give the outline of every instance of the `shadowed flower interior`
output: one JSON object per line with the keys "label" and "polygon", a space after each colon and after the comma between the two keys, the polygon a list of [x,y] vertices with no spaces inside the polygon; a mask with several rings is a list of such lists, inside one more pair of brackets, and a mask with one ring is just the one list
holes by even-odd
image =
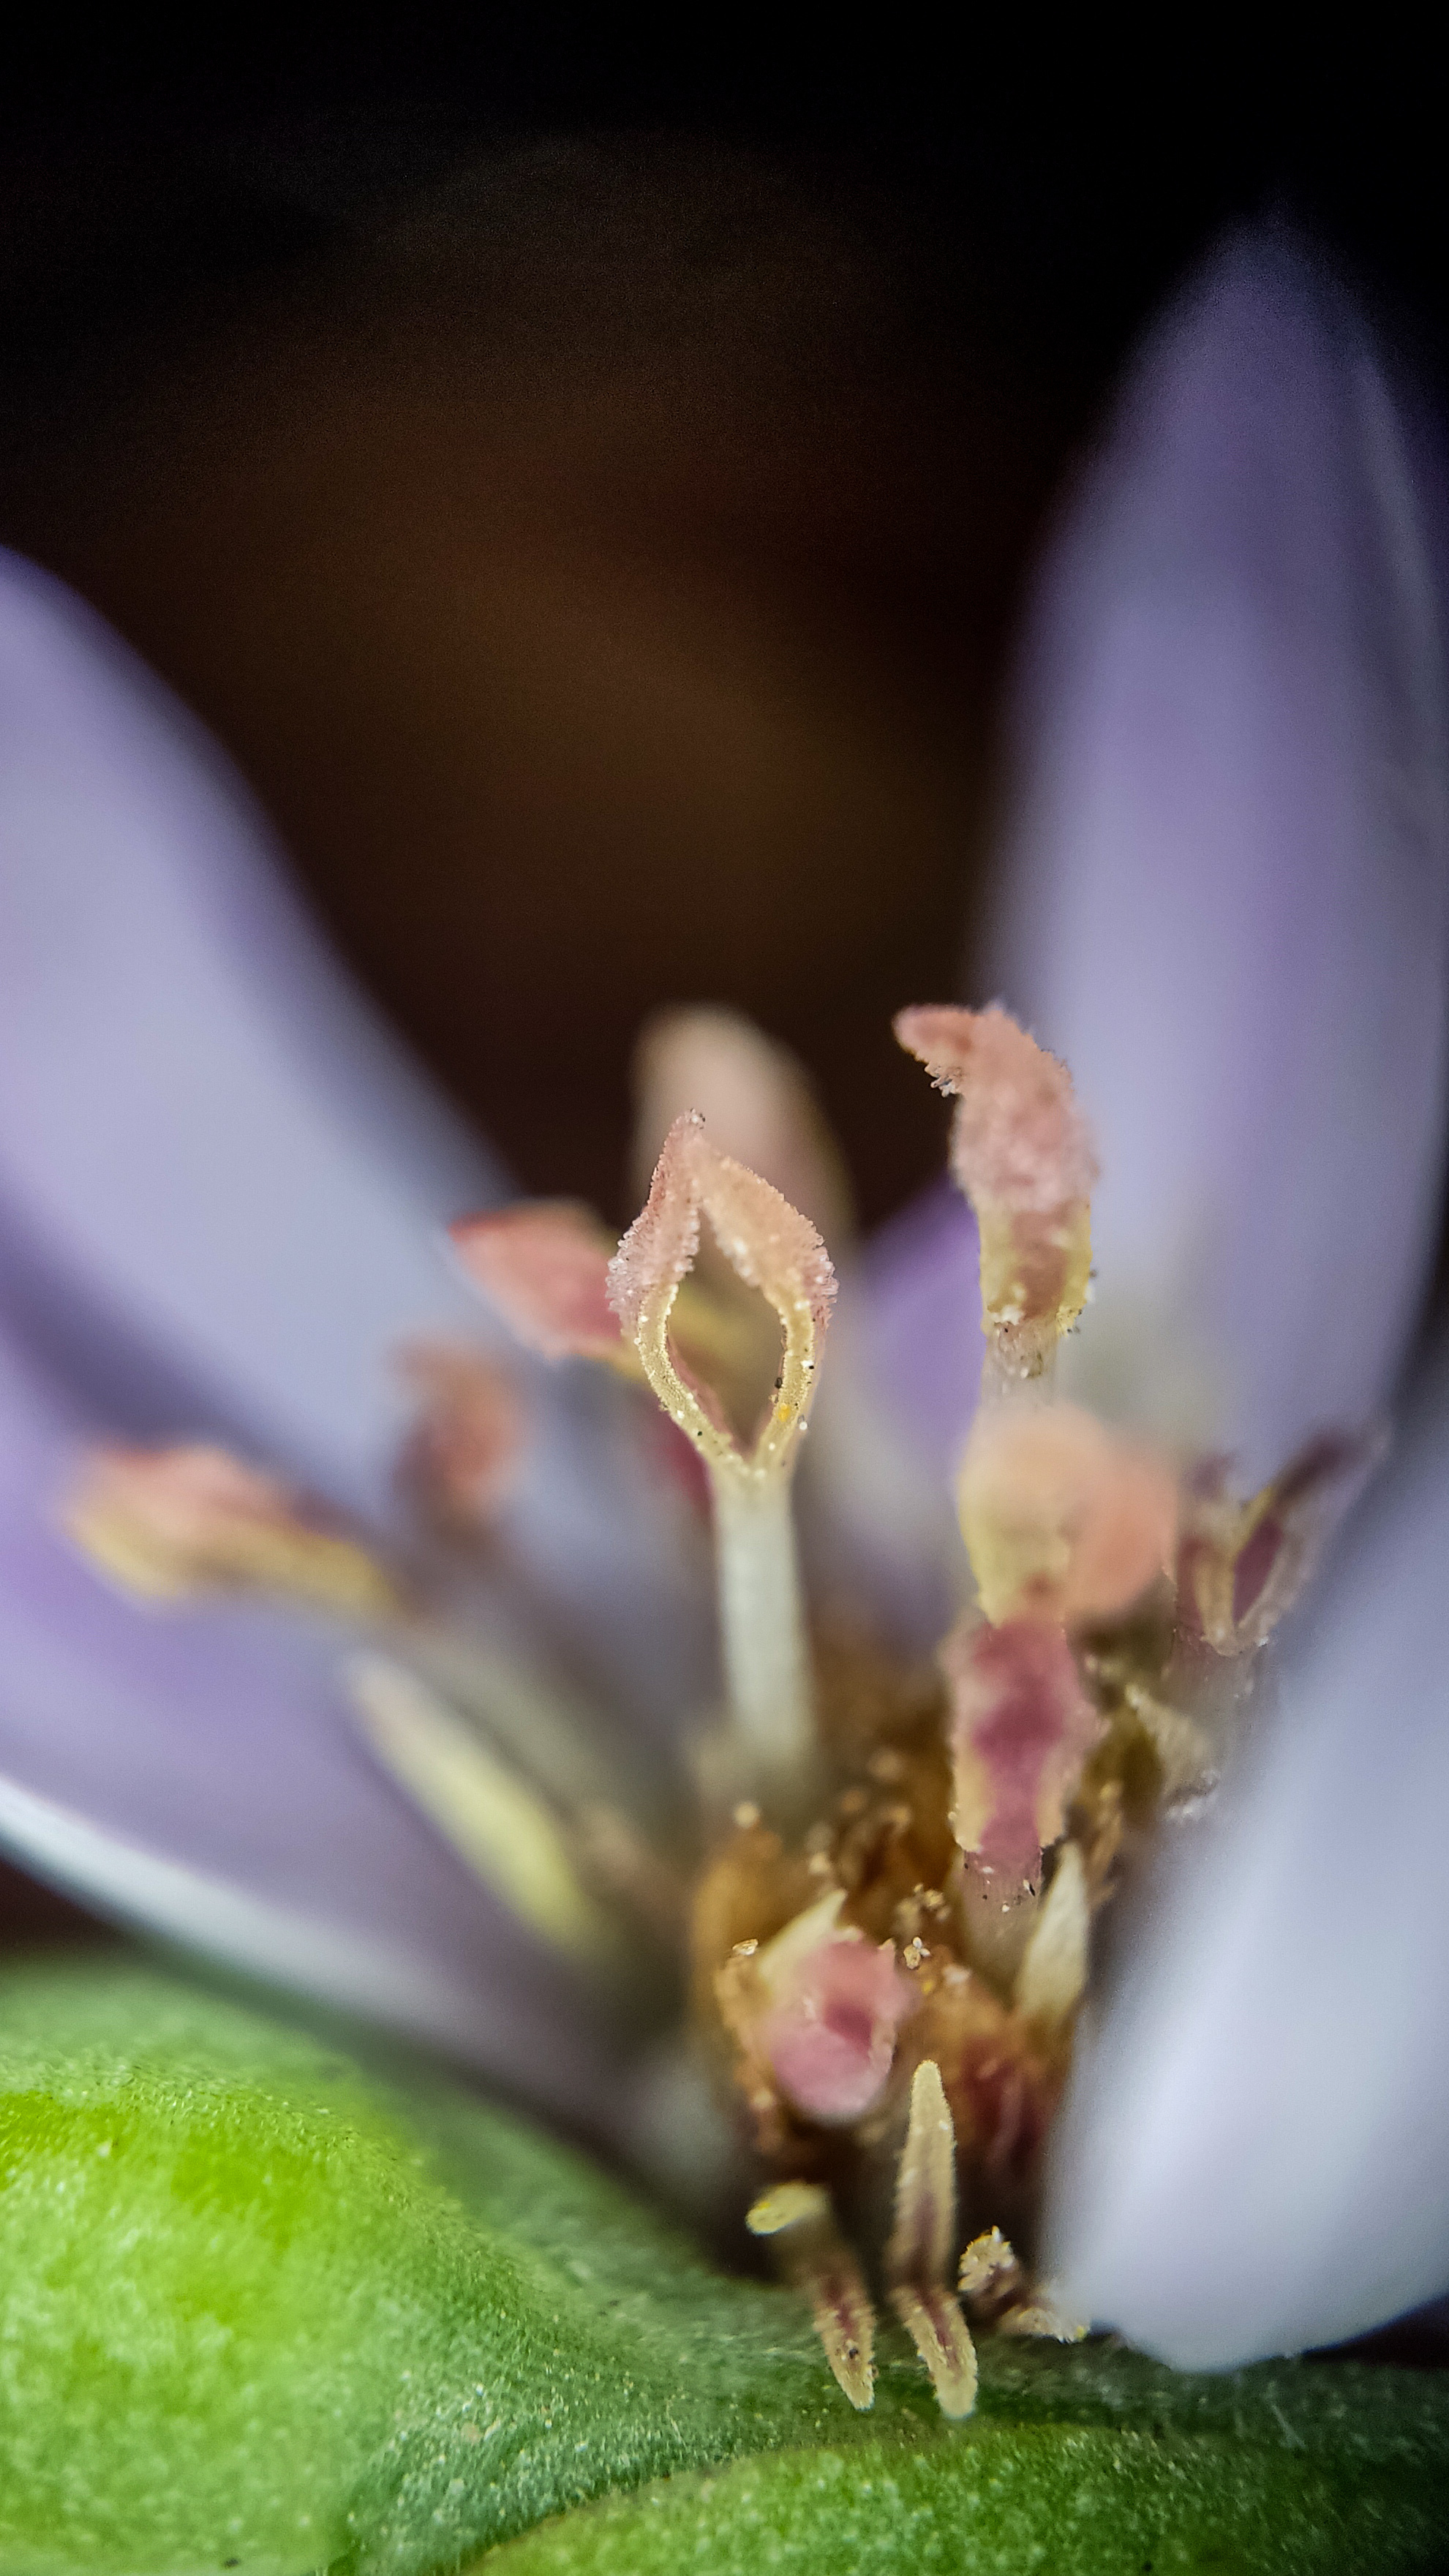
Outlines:
{"label": "shadowed flower interior", "polygon": [[[977,2383],[972,2330],[1073,2338],[1084,2331],[1035,2274],[1044,2149],[1067,2074],[1098,1920],[1168,1818],[1197,1804],[1220,1776],[1267,1638],[1372,1447],[1345,1435],[1322,1439],[1253,1500],[1234,1499],[1224,1462],[1163,1454],[1054,1396],[1055,1353],[1090,1298],[1092,1137],[1066,1070],[998,1007],[903,1012],[897,1034],[957,1102],[950,1163],[979,1223],[985,1359],[979,1408],[959,1469],[958,1617],[924,1664],[805,1580],[794,1489],[827,1353],[837,1274],[817,1224],[730,1148],[734,1103],[759,1152],[826,1211],[844,1203],[799,1070],[741,1025],[707,1013],[648,1050],[642,1120],[664,1134],[644,1208],[618,1245],[585,1209],[527,1204],[459,1222],[451,1238],[464,1272],[533,1354],[623,1374],[645,1439],[651,1399],[666,1417],[655,1459],[686,1545],[712,1532],[723,1692],[666,1777],[615,1749],[610,1723],[527,1654],[484,1654],[457,1606],[460,1567],[504,1588],[514,1578],[498,1517],[531,1439],[526,1394],[495,1361],[451,1343],[411,1346],[398,1361],[418,1410],[397,1465],[413,1537],[389,1542],[321,1513],[281,1479],[209,1447],[95,1453],[66,1505],[66,1526],[100,1571],[154,1605],[216,1587],[277,1595],[347,1631],[341,1658],[362,1741],[517,1920],[590,1984],[620,2033],[683,2024],[755,2174],[747,2225],[810,2304],[829,2365],[854,2407],[872,2404],[874,2295],[881,2292],[909,2331],[947,2415],[970,2413]],[[720,1135],[680,1088],[719,1064]],[[829,1471],[870,1480],[872,1451],[835,1439]],[[800,1495],[801,1519],[830,1515],[816,1477]]]}

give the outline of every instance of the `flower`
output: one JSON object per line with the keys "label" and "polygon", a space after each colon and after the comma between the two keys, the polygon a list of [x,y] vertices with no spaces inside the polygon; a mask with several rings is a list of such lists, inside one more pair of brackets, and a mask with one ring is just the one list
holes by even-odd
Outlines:
{"label": "flower", "polygon": [[[955,2224],[954,2133],[1000,2178],[1034,2171],[1060,2087],[1124,1778],[1087,1769],[1100,1733],[1147,1744],[1155,1797],[1201,1785],[1202,1730],[1153,1691],[1172,1659],[1130,1624],[1175,1555],[1178,1505],[1160,1451],[1227,1449],[1266,1526],[1300,1529],[1328,1474],[1264,1484],[1327,1425],[1354,1432],[1393,1392],[1423,1295],[1444,1151],[1444,703],[1408,418],[1350,309],[1291,245],[1230,246],[1145,356],[1118,433],[1046,575],[1001,952],[1008,995],[1071,1069],[1105,1176],[1090,1219],[1103,1292],[1079,1347],[1110,1436],[1064,1405],[962,1497],[973,1556],[1008,1526],[1004,1678],[966,1633],[955,1650],[955,1823],[931,1711],[881,1695],[860,1742],[872,1785],[814,1848],[785,1812],[812,1721],[787,1505],[833,1284],[809,1218],[685,1120],[668,1129],[650,1201],[608,1281],[625,1341],[713,1477],[732,1728],[705,1795],[734,1804],[734,1840],[695,1904],[699,1969],[779,2180],[753,2217],[815,2300],[830,2358],[856,2404],[869,2397],[867,2310],[830,2215],[816,2130],[871,2120],[893,2065],[910,2081],[886,2281],[950,2412],[970,2405],[975,2363],[946,2270]],[[627,2126],[618,2041],[569,1967],[608,1964],[603,1884],[669,1916],[622,1800],[575,1798],[578,1688],[660,1749],[707,1695],[684,1478],[667,1492],[628,1387],[525,1370],[531,1439],[511,1482],[483,1456],[490,1551],[464,1580],[429,1553],[413,1605],[390,1465],[402,1449],[457,1515],[436,1419],[423,1443],[388,1354],[424,1333],[464,1376],[490,1354],[487,1322],[462,1281],[519,1223],[469,1228],[450,1273],[435,1238],[499,1186],[332,971],[272,875],[233,781],[89,618],[36,575],[10,570],[0,634],[6,752],[0,1207],[7,1487],[0,1597],[9,1670],[0,1829],[40,1864],[123,1912],[424,2029],[553,2103]],[[1394,2137],[1431,2138],[1437,1993],[1402,1994],[1435,1904],[1424,1788],[1391,1779],[1384,1748],[1423,1722],[1442,1454],[1431,1424],[1396,1472],[1289,1694],[1342,1712],[1315,1740],[1279,1729],[1224,1832],[1166,1894],[1167,1938],[1110,2014],[1067,2109],[1052,2225],[1065,2298],[1172,2354],[1217,2361],[1369,2322],[1436,2286],[1448,2192],[1442,2166],[1373,2220]],[[353,1664],[350,1708],[327,1634],[289,1614],[193,1601],[166,1627],[104,1593],[45,1517],[73,1460],[101,1435],[152,1448],[203,1436],[267,1465],[240,1518],[300,1550],[318,1492],[384,1572],[407,1648]],[[1029,1394],[1083,1305],[1094,1156],[1064,1081],[1004,1014],[912,1013],[905,1037],[964,1096],[957,1161],[981,1227],[989,1390]],[[970,1236],[937,1202],[842,1296],[844,1402],[817,1417],[879,1507],[823,1523],[823,1550],[889,1584],[893,1532],[947,1566],[930,1435],[954,1462],[967,1428],[961,1354],[916,1333],[899,1415],[882,1427],[883,1354]],[[872,1863],[885,1922],[826,1920],[809,1874],[871,1822],[913,1875]],[[1235,1615],[1247,1530],[1207,1485],[1184,1496],[1182,1541],[1227,1576],[1230,1660],[1259,1642]],[[546,1329],[613,1347],[579,1227],[551,1221],[573,1267]],[[697,1335],[669,1321],[706,1219],[730,1276],[700,1277]],[[1017,1691],[1039,1719],[1029,1783],[992,1724]],[[473,1689],[484,1731],[534,1748],[531,1783],[485,1750],[455,1704]],[[1341,2082],[1348,2009],[1365,2111],[1325,2117],[1326,2068]],[[474,1861],[471,1878],[393,1793],[368,1744]],[[784,1330],[779,1381],[757,1383],[754,1292]],[[1357,1952],[1333,1908],[1346,1851],[1365,1898]],[[958,1873],[966,1962],[936,1930],[947,1869]],[[938,1390],[926,1440],[897,1436],[921,1381]],[[1392,1693],[1364,1752],[1353,1728],[1379,1675]],[[1265,1959],[1295,1976],[1276,2019],[1260,2001]],[[512,1261],[522,1308],[561,1272]],[[1304,1926],[1340,1964],[1330,2003]],[[138,1489],[111,1474],[108,1532]]]}

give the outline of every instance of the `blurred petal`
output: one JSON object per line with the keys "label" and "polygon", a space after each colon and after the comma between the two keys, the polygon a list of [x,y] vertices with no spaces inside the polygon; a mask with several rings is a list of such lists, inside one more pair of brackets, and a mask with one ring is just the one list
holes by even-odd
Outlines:
{"label": "blurred petal", "polygon": [[1157,1423],[1238,1450],[1250,1488],[1326,1422],[1360,1422],[1389,1392],[1417,1317],[1435,1233],[1445,1141],[1449,787],[1439,510],[1443,467],[1394,393],[1353,306],[1289,238],[1269,232],[1232,241],[1193,284],[1139,358],[1112,431],[1047,565],[1030,637],[998,972],[1008,1000],[1068,1062],[1099,1139],[1104,1176],[1092,1213],[1100,1293],[1079,1345],[1097,1401],[1124,1400],[1147,1371]]}
{"label": "blurred petal", "polygon": [[738,1013],[715,1006],[666,1009],[655,1014],[641,1032],[634,1058],[635,1123],[632,1179],[641,1200],[647,1194],[666,1136],[678,1117],[691,1109],[701,1113],[714,1146],[770,1183],[819,1230],[837,1264],[855,1232],[849,1180],[840,1150],[818,1105],[808,1073],[792,1053]]}
{"label": "blurred petal", "polygon": [[917,1198],[875,1236],[865,1251],[860,1283],[864,1291],[869,1366],[899,1430],[946,1491],[954,1480],[974,1412],[984,1354],[977,1228],[971,1210],[955,1188],[944,1183]]}
{"label": "blurred petal", "polygon": [[[34,567],[0,555],[0,1312],[56,1377],[88,1397],[98,1426],[142,1436],[223,1436],[355,1508],[383,1510],[411,1397],[392,1359],[400,1344],[437,1331],[477,1342],[493,1330],[442,1244],[444,1222],[498,1193],[498,1175],[340,971],[285,883],[265,826],[214,744],[90,611]],[[596,1664],[658,1714],[677,1715],[700,1673],[698,1625],[620,1410],[595,1390],[552,1385],[532,1371],[534,1439],[507,1512],[509,1538],[544,1594],[567,1597]]]}
{"label": "blurred petal", "polygon": [[1449,2288],[1449,1678],[1442,1601],[1449,1554],[1449,1372],[1441,1371],[1406,1450],[1340,1556],[1290,1667],[1282,1713],[1187,1868],[1164,1872],[1132,1973],[1080,2067],[1059,2137],[1051,2258],[1074,2303],[1179,2365],[1217,2366],[1353,2336]]}
{"label": "blurred petal", "polygon": [[983,1354],[977,1233],[971,1210],[955,1189],[945,1184],[919,1197],[870,1240],[843,1273],[828,1363],[822,1375],[802,1477],[803,1546],[815,1590],[849,1615],[865,1613],[904,1651],[928,1655],[957,1614],[969,1580],[951,1489],[975,1407]]}
{"label": "blurred petal", "polygon": [[69,1373],[87,1374],[126,1429],[174,1428],[178,1394],[250,1432],[255,1445],[351,1500],[377,1499],[405,1400],[381,1360],[402,1333],[438,1327],[477,1333],[477,1311],[433,1240],[444,1220],[497,1191],[496,1175],[338,969],[280,876],[268,833],[235,775],[196,725],[88,609],[31,566],[0,556],[0,1225],[5,1300]]}
{"label": "blurred petal", "polygon": [[245,1967],[438,2040],[548,2106],[576,2109],[603,2096],[609,2052],[596,2016],[374,1767],[358,1740],[336,1672],[337,1646],[326,1630],[249,1607],[151,1613],[112,1593],[49,1526],[42,1505],[59,1493],[83,1433],[79,1421],[0,1341],[0,1840],[38,1871],[111,1912]]}

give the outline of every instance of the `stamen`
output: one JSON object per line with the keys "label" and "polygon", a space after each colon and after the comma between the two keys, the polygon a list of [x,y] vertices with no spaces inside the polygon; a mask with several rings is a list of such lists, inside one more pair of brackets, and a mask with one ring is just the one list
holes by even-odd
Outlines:
{"label": "stamen", "polygon": [[1048,2291],[1038,2291],[1036,2297],[1005,2310],[995,2322],[996,2331],[1004,2335],[1048,2339],[1068,2343],[1082,2341],[1089,2331],[1087,2322],[1070,2314],[1057,2303]]}
{"label": "stamen", "polygon": [[952,1695],[955,1792],[951,1823],[959,1844],[989,1867],[1023,1880],[1035,1877],[1043,1854],[1063,1833],[1066,1806],[1087,1754],[1104,1733],[1102,1723],[1083,1691],[1073,1657],[1061,1631],[1034,1622],[1016,1621],[997,1629],[967,1621],[949,1635],[938,1655]]}
{"label": "stamen", "polygon": [[590,1800],[612,1801],[628,1772],[624,1752],[597,1708],[550,1673],[490,1636],[454,1628],[425,1613],[409,1622],[398,1640],[410,1670],[416,1670],[432,1692],[493,1742],[508,1765],[526,1771],[550,1802],[573,1814]]}
{"label": "stamen", "polygon": [[1024,2281],[1024,2273],[1011,2245],[996,2225],[991,2230],[974,2238],[961,2255],[957,2284],[959,2295],[972,2304],[984,2302],[990,2296],[996,2297]]}
{"label": "stamen", "polygon": [[[601,1363],[636,1383],[644,1377],[644,1368],[609,1299],[609,1269],[618,1248],[616,1239],[590,1210],[577,1203],[537,1201],[459,1221],[449,1229],[451,1243],[469,1279],[506,1322],[521,1345],[554,1364],[574,1357]],[[740,1375],[752,1356],[751,1338],[738,1317],[693,1280],[683,1282],[671,1324],[671,1334],[690,1368],[731,1379]]]}
{"label": "stamen", "polygon": [[1076,1322],[1086,1301],[1090,1274],[1090,1194],[1098,1169],[1091,1136],[1064,1065],[1037,1044],[999,1005],[978,1013],[950,1006],[920,1006],[900,1012],[893,1023],[899,1043],[925,1065],[937,1086],[959,1100],[952,1138],[952,1171],[976,1212],[980,1232],[983,1314],[1003,1376],[1009,1380],[1039,1375],[1050,1362],[1058,1336]]}
{"label": "stamen", "polygon": [[973,2411],[978,2380],[975,2348],[961,2308],[947,2281],[956,2232],[955,2130],[937,2064],[928,2059],[917,2067],[912,2085],[909,2124],[898,2173],[894,2226],[885,2257],[891,2300],[930,2373],[942,2412],[954,2419]]}
{"label": "stamen", "polygon": [[349,1692],[363,1731],[378,1757],[487,1888],[522,1922],[573,1961],[610,1980],[617,1977],[624,1962],[619,1927],[582,1885],[561,1823],[542,1797],[484,1746],[465,1721],[415,1674],[379,1654],[354,1656],[345,1668]]}
{"label": "stamen", "polygon": [[1017,2337],[1045,2337],[1063,2341],[1080,2341],[1088,2330],[1084,2323],[1068,2315],[1056,2301],[1049,2287],[1032,2289],[1026,2272],[998,2227],[972,2241],[961,2258],[958,2289],[979,2323],[989,2324],[996,2332]]}
{"label": "stamen", "polygon": [[1070,1839],[1062,1844],[1053,1877],[1040,1906],[1015,1984],[1013,2001],[1023,2015],[1053,2029],[1070,2019],[1086,1985],[1089,1953],[1090,1912],[1081,1852]]}
{"label": "stamen", "polygon": [[857,2411],[868,2411],[873,2404],[875,2370],[873,2363],[874,2311],[857,2262],[838,2230],[827,2194],[820,2187],[796,2181],[778,2184],[760,2196],[748,2212],[746,2224],[755,2236],[769,2239],[785,2278],[809,2298],[815,2328],[838,2384]]}
{"label": "stamen", "polygon": [[887,2268],[892,2280],[920,2284],[944,2280],[954,2245],[956,2219],[955,2130],[936,2061],[924,2060],[915,2070],[911,2090],[908,2129],[898,2171],[894,2225],[887,2252]]}
{"label": "stamen", "polygon": [[1167,1466],[1141,1446],[1121,1438],[1076,1405],[1053,1404],[1036,1411],[991,1406],[978,1413],[957,1483],[961,1529],[986,1614],[995,1623],[1030,1617],[1072,1626],[1122,1611],[1174,1562],[1178,1509],[1177,1482]]}
{"label": "stamen", "polygon": [[575,1820],[576,1841],[593,1883],[615,1899],[671,1953],[677,1954],[687,1927],[687,1889],[678,1872],[658,1850],[624,1809],[613,1803],[598,1800],[579,1807]]}
{"label": "stamen", "polygon": [[449,1228],[450,1240],[468,1276],[498,1310],[523,1346],[552,1361],[576,1356],[601,1361],[634,1378],[640,1374],[637,1356],[622,1337],[607,1291],[609,1266],[615,1250],[614,1239],[586,1207],[569,1201],[538,1201],[463,1220]]}
{"label": "stamen", "polygon": [[[610,1269],[609,1296],[661,1406],[696,1445],[712,1480],[725,1666],[732,1715],[741,1742],[764,1767],[787,1771],[801,1762],[811,1746],[811,1694],[788,1487],[812,1400],[818,1361],[835,1289],[833,1267],[815,1228],[759,1177],[712,1148],[693,1113],[676,1121],[664,1145],[644,1209],[623,1239]],[[774,1395],[751,1446],[738,1444],[706,1384],[686,1382],[671,1342],[670,1322],[681,1285],[697,1252],[704,1217],[737,1275],[767,1298],[784,1328],[784,1351]]]}
{"label": "stamen", "polygon": [[1193,1498],[1183,1542],[1183,1578],[1207,1641],[1224,1657],[1250,1651],[1263,1644],[1312,1576],[1328,1538],[1384,1456],[1388,1439],[1380,1426],[1356,1436],[1324,1434],[1312,1442],[1246,1504],[1238,1504],[1222,1492],[1222,1466],[1215,1467]]}
{"label": "stamen", "polygon": [[662,1825],[658,1799],[597,1706],[571,1693],[558,1679],[483,1637],[453,1631],[424,1614],[394,1632],[405,1663],[391,1666],[424,1689],[432,1705],[462,1725],[469,1746],[508,1781],[519,1779],[560,1833],[587,1886],[668,1947],[678,1940],[686,1897],[680,1879],[631,1810],[632,1801]]}
{"label": "stamen", "polygon": [[473,1536],[490,1525],[512,1482],[524,1446],[527,1418],[514,1380],[500,1367],[464,1344],[416,1340],[397,1352],[395,1366],[418,1400],[418,1414],[399,1461],[398,1483],[418,1501],[428,1518],[461,1535]]}
{"label": "stamen", "polygon": [[826,2126],[851,2124],[878,2101],[891,2072],[899,2026],[916,2004],[916,1991],[898,1966],[892,1942],[876,1946],[854,1927],[839,1925],[845,1894],[836,1889],[798,1916],[756,1954],[751,1965],[761,2008],[756,2047],[783,2093],[806,2118]]}
{"label": "stamen", "polygon": [[1203,1793],[1214,1784],[1217,1776],[1217,1758],[1210,1738],[1200,1724],[1158,1699],[1140,1683],[1128,1682],[1123,1689],[1123,1700],[1150,1743],[1162,1773],[1161,1797],[1170,1806]]}
{"label": "stamen", "polygon": [[371,1621],[398,1612],[401,1593],[389,1572],[358,1538],[323,1525],[285,1483],[214,1446],[184,1445],[154,1449],[112,1445],[91,1450],[61,1514],[65,1530],[99,1568],[133,1595],[151,1602],[179,1602],[212,1591],[273,1592],[344,1617]]}
{"label": "stamen", "polygon": [[[980,1600],[939,1650],[951,1700],[944,1742],[940,1688],[855,1640],[822,1652],[819,1741],[789,1496],[836,1288],[816,1219],[847,1220],[839,1175],[795,1061],[724,1011],[667,1015],[641,1047],[642,1119],[657,1130],[684,1098],[709,1101],[722,1145],[693,1107],[667,1125],[641,1213],[620,1243],[574,1203],[522,1204],[451,1229],[461,1267],[539,1357],[598,1361],[651,1390],[668,1421],[646,1421],[649,1441],[712,1493],[724,1667],[733,1729],[694,1749],[703,1831],[691,1841],[672,1783],[529,1646],[538,1599],[510,1616],[501,1543],[461,1579],[456,1551],[420,1548],[408,1581],[280,1481],[210,1447],[97,1450],[67,1507],[68,1528],[100,1566],[147,1599],[188,1599],[206,1587],[274,1591],[373,1628],[345,1675],[361,1732],[381,1763],[508,1913],[642,2016],[666,2004],[660,1954],[689,1946],[691,2004],[758,2159],[778,2176],[746,2221],[806,2297],[836,2380],[857,2409],[872,2405],[874,2308],[818,2173],[836,2177],[868,2224],[912,2069],[883,2281],[950,2418],[973,2411],[978,2362],[962,2299],[979,2327],[1072,2340],[1085,2331],[1024,2268],[997,2226],[972,2239],[953,2285],[959,2151],[978,2191],[1030,2222],[1090,1965],[1091,1927],[1130,1834],[1212,1782],[1222,1727],[1250,1676],[1212,1661],[1256,1649],[1305,1576],[1326,1528],[1378,1454],[1374,1440],[1320,1439],[1246,1506],[1229,1499],[1221,1461],[1178,1480],[1165,1461],[1076,1408],[1047,1401],[1056,1339],[1077,1321],[1088,1291],[1094,1150],[1066,1069],[997,1007],[903,1011],[896,1034],[955,1100],[952,1169],[978,1215],[988,1358],[957,1505]],[[435,1527],[477,1534],[505,1495],[526,1428],[514,1383],[476,1350],[430,1341],[399,1355],[422,1409],[398,1474]]]}

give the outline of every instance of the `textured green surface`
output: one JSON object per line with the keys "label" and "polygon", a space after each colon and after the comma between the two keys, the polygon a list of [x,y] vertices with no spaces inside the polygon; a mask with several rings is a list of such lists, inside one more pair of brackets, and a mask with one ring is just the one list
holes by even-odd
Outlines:
{"label": "textured green surface", "polygon": [[815,2576],[1026,2576],[1137,2576],[1140,2569],[1162,2576],[1318,2576],[1385,2576],[1396,2568],[1440,2569],[1444,2520],[1427,2506],[1408,2511],[1383,2463],[1368,2479],[1322,2455],[1300,2465],[1288,2495],[1274,2454],[1223,2436],[1202,2440],[1098,2429],[990,2426],[927,2450],[882,2443],[847,2450],[790,2452],[741,2461],[713,2475],[692,2473],[549,2524],[489,2557],[490,2576],[669,2576],[690,2568],[716,2576]]}
{"label": "textured green surface", "polygon": [[0,2560],[5,2576],[169,2576],[232,2564],[255,2575],[453,2569],[500,2540],[499,2570],[887,2570],[1288,2569],[1334,2576],[1434,2566],[1449,2552],[1449,2390],[1443,2377],[1337,2364],[1283,2364],[1222,2379],[1183,2378],[1109,2347],[988,2346],[978,2417],[948,2430],[908,2349],[888,2335],[875,2412],[856,2419],[829,2381],[799,2307],[782,2291],[713,2274],[684,2242],[576,2156],[446,2087],[375,2083],[327,2046],[161,1975],[93,1966],[16,1969],[0,1980]]}

